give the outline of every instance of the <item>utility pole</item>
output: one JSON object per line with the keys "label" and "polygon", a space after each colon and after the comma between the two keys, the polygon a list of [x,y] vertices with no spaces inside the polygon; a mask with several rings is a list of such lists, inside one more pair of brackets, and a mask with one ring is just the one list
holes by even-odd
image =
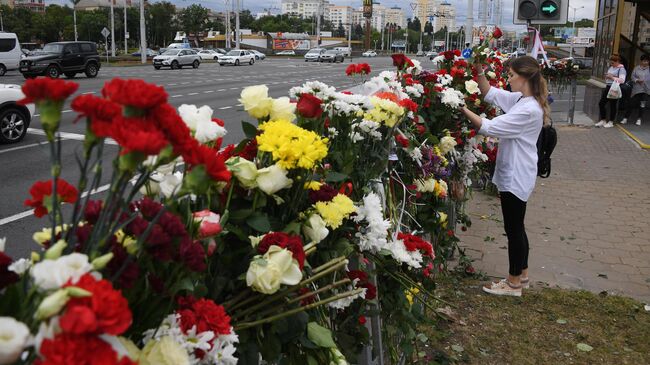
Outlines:
{"label": "utility pole", "polygon": [[[128,36],[129,38],[127,23],[127,0],[124,0],[124,39],[125,55],[128,54]],[[76,41],[76,36],[75,39]]]}
{"label": "utility pole", "polygon": [[236,49],[240,49],[240,19],[239,15],[240,11],[240,0],[236,0],[236,12],[235,16],[236,38]]}
{"label": "utility pole", "polygon": [[[73,4],[73,14],[74,32],[75,42],[78,41],[77,23],[76,16],[76,5],[74,1]],[[0,17],[0,26],[2,22],[1,14]],[[0,30],[4,31],[3,26],[1,26],[2,29]]]}
{"label": "utility pole", "polygon": [[116,0],[110,0],[110,11],[111,31],[111,53],[112,57],[116,57],[115,40],[115,36],[114,7],[114,1]]}
{"label": "utility pole", "polygon": [[321,22],[321,18],[322,0],[319,0],[318,3],[316,19],[316,48],[320,47],[320,36]]}
{"label": "utility pole", "polygon": [[230,2],[229,0],[225,0],[225,9],[226,7],[225,16],[225,24],[226,22],[225,31],[225,46],[227,50],[230,50],[231,46],[231,41],[230,36],[231,38],[230,19]]}
{"label": "utility pole", "polygon": [[348,48],[350,52],[350,58],[352,58],[352,52],[351,43],[352,31],[353,23],[351,22],[349,23],[348,40]]}
{"label": "utility pole", "polygon": [[573,26],[572,24],[573,31],[573,35],[570,48],[570,53],[569,57],[573,58],[573,52],[574,48],[575,38],[577,34],[575,25],[576,19],[576,10],[584,8],[584,6],[578,7],[573,7],[569,6],[573,11]]}
{"label": "utility pole", "polygon": [[147,43],[146,39],[145,18],[145,11],[144,0],[140,0],[140,37],[141,59],[141,63],[146,64],[146,55]]}
{"label": "utility pole", "polygon": [[465,35],[465,42],[469,44],[470,48],[473,44],[473,15],[474,1],[472,0],[467,0],[468,7],[466,24]]}

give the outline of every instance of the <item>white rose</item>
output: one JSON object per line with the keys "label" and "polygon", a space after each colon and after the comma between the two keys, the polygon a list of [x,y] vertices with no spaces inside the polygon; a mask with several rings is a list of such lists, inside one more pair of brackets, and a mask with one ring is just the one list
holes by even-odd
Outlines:
{"label": "white rose", "polygon": [[311,242],[318,243],[320,242],[328,236],[329,232],[330,231],[326,228],[326,224],[322,218],[319,214],[312,214],[302,228],[304,234],[309,238]]}
{"label": "white rose", "polygon": [[93,268],[86,255],[79,253],[73,253],[54,260],[47,259],[34,265],[31,271],[31,274],[37,287],[44,290],[58,289],[67,282],[72,279],[73,284],[84,274],[90,272]]}
{"label": "white rose", "polygon": [[457,144],[456,140],[453,137],[449,136],[444,136],[440,141],[439,147],[442,154],[444,155],[454,149],[454,148]]}
{"label": "white rose", "polygon": [[158,340],[153,340],[149,341],[140,353],[139,364],[142,365],[190,365],[190,359],[185,349],[183,349],[179,343],[175,342],[171,336],[166,336]]}
{"label": "white rose", "polygon": [[258,170],[256,181],[259,189],[269,195],[273,195],[280,190],[290,187],[293,181],[287,177],[287,171],[276,164],[269,167]]}
{"label": "white rose", "polygon": [[496,73],[492,71],[488,71],[487,74],[488,77],[492,79],[495,79],[496,77]]}
{"label": "white rose", "polygon": [[241,97],[239,100],[243,105],[245,110],[254,118],[259,119],[263,118],[269,115],[274,100],[268,96],[268,87],[265,85],[257,85],[255,86],[250,86],[243,89],[241,93]]}
{"label": "white rose", "polygon": [[292,121],[296,118],[295,114],[296,104],[290,102],[290,99],[287,97],[281,97],[273,100],[270,116],[271,120],[285,120]]}
{"label": "white rose", "polygon": [[264,256],[256,256],[251,262],[246,275],[246,281],[248,286],[259,292],[266,294],[272,294],[276,292],[282,284],[289,285],[297,285],[303,277],[297,261],[292,256],[291,252],[274,245],[272,245]]}
{"label": "white rose", "polygon": [[425,180],[418,179],[414,181],[416,186],[417,191],[422,192],[433,192],[435,187],[435,182],[433,179],[429,179]]}
{"label": "white rose", "polygon": [[186,124],[192,131],[196,131],[198,126],[200,122],[207,121],[211,121],[213,110],[209,106],[205,105],[199,108],[194,105],[182,104],[178,109],[179,114],[180,116]]}
{"label": "white rose", "polygon": [[221,126],[211,119],[207,121],[200,121],[197,125],[195,137],[200,143],[204,143],[213,142],[222,137],[226,135],[227,132],[225,128]]}
{"label": "white rose", "polygon": [[479,94],[480,96],[480,90],[477,82],[473,80],[469,80],[465,82],[465,87],[468,93],[469,92],[471,94]]}
{"label": "white rose", "polygon": [[32,261],[24,258],[21,258],[8,266],[8,270],[13,272],[21,276],[26,272],[27,272],[32,265]]}
{"label": "white rose", "polygon": [[30,336],[30,332],[27,326],[11,317],[0,317],[0,364],[10,364],[15,362],[19,357],[23,350],[27,346]]}
{"label": "white rose", "polygon": [[246,159],[239,157],[231,157],[226,163],[228,168],[239,181],[244,188],[251,189],[257,187],[257,183],[256,180],[258,175],[258,171],[256,165],[252,162]]}

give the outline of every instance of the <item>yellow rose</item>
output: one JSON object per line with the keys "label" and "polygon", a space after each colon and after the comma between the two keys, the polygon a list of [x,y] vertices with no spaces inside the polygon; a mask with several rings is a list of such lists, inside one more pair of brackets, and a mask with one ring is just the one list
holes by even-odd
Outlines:
{"label": "yellow rose", "polygon": [[447,221],[448,217],[446,213],[442,212],[438,212],[439,218],[439,223],[441,223],[442,227],[445,228],[447,227]]}
{"label": "yellow rose", "polygon": [[330,231],[326,228],[326,224],[319,214],[312,214],[308,219],[306,223],[303,225],[302,230],[305,236],[309,238],[311,242],[315,243],[319,243],[328,236],[329,232]]}
{"label": "yellow rose", "polygon": [[189,365],[190,361],[189,357],[185,350],[169,336],[165,336],[159,340],[152,340],[148,342],[140,354],[139,361],[139,365]]}
{"label": "yellow rose", "polygon": [[254,118],[259,119],[269,116],[273,103],[273,99],[268,96],[268,87],[265,85],[258,85],[254,86],[250,86],[243,89],[241,93],[241,97],[239,100],[243,105],[245,110]]}
{"label": "yellow rose", "polygon": [[281,97],[273,100],[270,115],[270,119],[275,120],[279,120],[279,119],[292,121],[296,118],[295,114],[296,104],[290,102],[290,99],[287,97]]}
{"label": "yellow rose", "polygon": [[473,80],[469,80],[465,82],[465,89],[471,94],[480,94],[480,90],[477,82]]}
{"label": "yellow rose", "polygon": [[290,187],[294,183],[292,179],[287,178],[287,171],[282,168],[277,164],[258,170],[256,181],[258,188],[267,194],[272,195],[281,190]]}
{"label": "yellow rose", "polygon": [[279,289],[281,284],[290,285],[295,285],[299,283],[302,278],[302,273],[297,262],[293,257],[291,252],[273,244],[263,256],[256,256],[251,262],[246,275],[246,281],[248,286],[259,292],[266,294],[273,294]]}

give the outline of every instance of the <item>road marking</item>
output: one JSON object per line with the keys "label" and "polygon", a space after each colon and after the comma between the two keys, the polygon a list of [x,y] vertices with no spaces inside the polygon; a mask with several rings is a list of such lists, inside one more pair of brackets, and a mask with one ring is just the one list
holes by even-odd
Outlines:
{"label": "road marking", "polygon": [[212,93],[215,91],[211,90],[206,90],[208,91],[204,91],[202,92],[207,94],[208,93]]}
{"label": "road marking", "polygon": [[198,95],[200,93],[194,92],[190,93],[188,93],[188,96]]}
{"label": "road marking", "polygon": [[232,108],[232,106],[224,106],[226,107],[221,107],[218,109],[223,110]]}
{"label": "road marking", "polygon": [[82,93],[83,94],[94,94],[97,92],[93,91],[90,91]]}
{"label": "road marking", "polygon": [[62,113],[69,113],[73,111],[74,110],[63,110]]}
{"label": "road marking", "polygon": [[183,85],[191,83],[189,82],[182,82],[181,84]]}
{"label": "road marking", "polygon": [[0,150],[0,154],[4,153],[18,150],[33,147],[43,145],[49,143],[46,141],[42,141],[44,142],[41,142],[15,147]]}
{"label": "road marking", "polygon": [[180,94],[182,95],[173,95],[170,97],[174,98],[178,97],[182,97],[184,95]]}
{"label": "road marking", "polygon": [[178,84],[176,83],[169,83],[171,84],[167,84],[167,86],[175,86]]}
{"label": "road marking", "polygon": [[234,87],[232,88],[229,89],[231,90],[237,90],[240,88]]}
{"label": "road marking", "polygon": [[[63,139],[72,140],[84,141],[86,136],[82,134],[63,132],[57,132],[57,136]],[[31,134],[38,135],[46,135],[45,131],[41,129],[28,128],[27,132]],[[105,144],[114,145],[118,145],[116,141],[107,137],[105,140]]]}
{"label": "road marking", "polygon": [[241,104],[237,104],[236,106],[243,106],[243,104],[239,103]]}
{"label": "road marking", "polygon": [[220,90],[216,90],[219,91],[224,91],[227,89],[218,89]]}

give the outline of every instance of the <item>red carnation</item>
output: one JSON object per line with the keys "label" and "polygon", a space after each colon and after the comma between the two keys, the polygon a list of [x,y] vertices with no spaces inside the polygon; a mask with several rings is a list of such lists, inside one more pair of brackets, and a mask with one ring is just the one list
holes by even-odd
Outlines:
{"label": "red carnation", "polygon": [[38,103],[41,101],[53,101],[60,102],[66,99],[75,92],[76,92],[79,86],[77,83],[65,81],[60,79],[52,79],[48,77],[43,77],[39,78],[31,79],[26,80],[22,88],[25,97],[18,102],[20,104]]}
{"label": "red carnation", "polygon": [[391,55],[393,61],[393,65],[397,67],[400,70],[406,67],[410,67],[414,66],[413,62],[406,56],[403,54],[395,54]]}
{"label": "red carnation", "polygon": [[168,95],[165,91],[163,87],[148,83],[140,79],[132,79],[126,80],[115,78],[105,84],[102,90],[102,95],[121,105],[132,107],[139,109],[146,110],[151,109],[159,105],[167,102]]}
{"label": "red carnation", "polygon": [[399,232],[397,238],[402,241],[407,251],[411,251],[412,252],[417,250],[423,252],[427,256],[434,257],[432,244],[428,242],[417,236],[410,234],[403,233]]}
{"label": "red carnation", "polygon": [[412,112],[415,113],[417,113],[418,107],[417,103],[413,102],[411,99],[405,98],[407,99],[402,99],[399,103],[399,105],[406,108]]}
{"label": "red carnation", "polygon": [[119,105],[109,100],[88,94],[84,94],[76,97],[71,104],[71,108],[80,114],[90,119],[90,126],[93,133],[99,137],[110,137],[113,129],[112,126],[112,122],[114,118],[121,114],[121,109]]}
{"label": "red carnation", "polygon": [[206,255],[204,247],[198,242],[188,239],[181,241],[180,248],[180,257],[182,261],[191,271],[198,272],[204,272],[207,266],[206,263]]}
{"label": "red carnation", "polygon": [[345,72],[347,76],[350,76],[356,73],[356,66],[355,64],[351,64],[346,68]]}
{"label": "red carnation", "polygon": [[395,140],[398,145],[401,145],[401,147],[406,148],[409,146],[409,140],[401,134],[399,133],[398,132],[395,136]]}
{"label": "red carnation", "polygon": [[503,35],[503,33],[499,27],[495,27],[495,29],[493,33],[492,32],[492,36],[494,39],[498,39],[502,37]]}
{"label": "red carnation", "polygon": [[186,333],[195,326],[197,333],[208,331],[212,331],[217,336],[231,333],[231,329],[230,318],[227,314],[223,306],[217,304],[211,300],[202,298],[197,300],[192,297],[182,297],[178,299],[180,309],[176,312],[181,315],[180,322],[181,330]]}
{"label": "red carnation", "polygon": [[305,256],[302,239],[297,235],[292,235],[282,232],[271,232],[264,236],[257,248],[260,254],[265,254],[270,247],[274,245],[288,250],[292,252],[292,256],[298,263],[301,270],[304,266]]}
{"label": "red carnation", "polygon": [[447,50],[449,51],[444,51],[444,53],[443,54],[446,60],[452,60],[456,57],[454,57],[454,52],[451,50]]}
{"label": "red carnation", "polygon": [[357,73],[364,74],[369,74],[371,73],[371,69],[368,63],[362,63],[357,65]]}
{"label": "red carnation", "polygon": [[64,332],[78,334],[99,334],[120,335],[128,329],[132,322],[132,315],[127,301],[117,289],[116,291],[108,280],[97,280],[90,274],[84,274],[75,285],[69,282],[63,287],[75,286],[90,292],[92,296],[79,298],[73,298],[67,303],[65,311],[60,320],[60,325]]}
{"label": "red carnation", "polygon": [[358,323],[361,325],[365,325],[366,321],[366,317],[364,316],[359,316],[358,319]]}
{"label": "red carnation", "polygon": [[162,131],[158,129],[155,125],[142,118],[130,118],[119,116],[114,122],[114,130],[112,136],[123,149],[122,154],[133,152],[141,153],[145,155],[157,155],[169,143]]}
{"label": "red carnation", "polygon": [[315,204],[315,203],[320,201],[324,202],[328,202],[332,200],[339,192],[335,189],[329,185],[324,184],[320,186],[319,190],[310,190],[308,194],[309,200],[311,204]]}
{"label": "red carnation", "polygon": [[297,113],[306,118],[316,118],[320,117],[323,111],[321,106],[322,100],[315,96],[311,94],[307,93],[302,93],[299,98],[296,107]]}
{"label": "red carnation", "polygon": [[12,259],[7,255],[4,252],[0,251],[0,292],[6,287],[18,281],[20,277],[14,272],[7,269],[12,264]]}
{"label": "red carnation", "polygon": [[[27,206],[30,206],[34,208],[34,215],[39,218],[49,213],[49,209],[46,205],[52,194],[52,189],[53,183],[51,179],[46,181],[38,181],[32,185],[29,192],[33,199],[28,199],[23,203]],[[77,188],[60,178],[57,181],[57,202],[70,203],[76,202],[78,193]],[[46,202],[43,201],[47,198]]]}
{"label": "red carnation", "polygon": [[98,337],[93,335],[75,335],[64,333],[60,333],[52,339],[46,337],[41,344],[40,351],[41,358],[34,362],[35,365],[95,365],[99,364],[104,365],[135,365],[138,363],[131,360],[128,356],[124,356],[120,359],[115,351],[109,343]]}

